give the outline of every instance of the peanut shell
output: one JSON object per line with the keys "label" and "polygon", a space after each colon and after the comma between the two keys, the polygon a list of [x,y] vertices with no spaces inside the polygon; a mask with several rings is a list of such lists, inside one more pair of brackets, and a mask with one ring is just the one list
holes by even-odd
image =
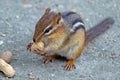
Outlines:
{"label": "peanut shell", "polygon": [[1,71],[8,77],[13,77],[14,76],[16,72],[11,65],[7,63],[2,59],[0,59],[0,71]]}
{"label": "peanut shell", "polygon": [[33,43],[31,47],[31,51],[34,52],[36,52],[33,50],[37,49],[44,48],[44,43],[42,42],[38,42],[40,43]]}
{"label": "peanut shell", "polygon": [[12,53],[10,51],[6,51],[1,54],[0,55],[1,60],[2,59],[8,63],[10,63],[12,61],[13,57]]}

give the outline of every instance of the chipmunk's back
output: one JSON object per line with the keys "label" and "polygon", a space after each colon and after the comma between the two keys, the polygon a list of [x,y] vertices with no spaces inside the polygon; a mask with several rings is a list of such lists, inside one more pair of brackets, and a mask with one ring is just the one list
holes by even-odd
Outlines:
{"label": "chipmunk's back", "polygon": [[67,12],[63,12],[62,15],[62,16],[66,24],[69,25],[69,26],[71,29],[70,28],[71,32],[74,32],[82,28],[82,29],[86,29],[84,28],[84,24],[79,14],[75,14],[77,13],[71,11]]}

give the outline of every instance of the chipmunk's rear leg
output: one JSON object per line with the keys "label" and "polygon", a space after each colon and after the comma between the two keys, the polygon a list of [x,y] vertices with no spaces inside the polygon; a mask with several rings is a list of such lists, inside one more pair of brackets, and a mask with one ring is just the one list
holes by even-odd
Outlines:
{"label": "chipmunk's rear leg", "polygon": [[74,59],[70,59],[70,61],[69,59],[65,66],[65,69],[68,70],[72,70],[74,68],[75,69],[76,68],[75,65]]}
{"label": "chipmunk's rear leg", "polygon": [[75,43],[73,44],[72,44],[68,51],[66,58],[67,57],[68,58],[68,62],[66,63],[65,68],[67,70],[71,70],[75,68],[76,68],[75,65],[75,61],[81,54],[84,48],[85,38],[85,33],[84,29],[81,29],[77,31],[76,34],[75,33],[72,37],[71,35],[72,40],[71,38],[68,44],[71,43]]}
{"label": "chipmunk's rear leg", "polygon": [[46,63],[54,61],[58,56],[57,54],[52,54],[54,55],[50,55],[43,58],[43,62]]}

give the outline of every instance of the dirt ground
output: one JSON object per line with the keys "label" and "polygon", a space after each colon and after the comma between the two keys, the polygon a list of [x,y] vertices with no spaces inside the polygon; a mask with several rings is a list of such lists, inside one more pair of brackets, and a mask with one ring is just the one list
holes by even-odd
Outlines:
{"label": "dirt ground", "polygon": [[[14,68],[16,70],[16,74],[13,78],[9,78],[5,77],[0,71],[0,80],[120,80],[120,23],[120,8],[119,3],[120,5],[120,0],[59,0],[27,0],[1,0],[0,3],[0,54],[6,50],[10,50],[14,55],[14,58],[11,64]],[[71,10],[76,12],[80,14],[84,21],[87,30],[89,29],[100,22],[104,19],[108,17],[112,17],[115,21],[115,23],[111,28],[91,42],[91,44],[85,47],[83,53],[79,59],[77,59],[76,64],[76,69],[69,71],[64,70],[63,66],[65,65],[66,61],[62,61],[56,60],[55,62],[51,63],[45,64],[41,61],[42,57],[32,53],[26,50],[26,46],[32,39],[35,25],[39,19],[43,14],[45,9],[45,8],[49,7],[53,9],[52,10],[61,12]]]}

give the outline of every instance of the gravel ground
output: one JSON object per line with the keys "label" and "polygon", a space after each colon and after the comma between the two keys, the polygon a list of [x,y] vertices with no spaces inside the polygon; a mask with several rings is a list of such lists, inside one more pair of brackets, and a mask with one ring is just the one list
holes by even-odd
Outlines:
{"label": "gravel ground", "polygon": [[[61,1],[53,0],[2,0],[0,2],[0,53],[4,52],[5,50],[9,50],[14,54],[14,58],[11,64],[15,69],[16,70],[16,74],[13,78],[9,78],[5,77],[1,72],[0,74],[0,80],[120,80],[120,45],[120,41],[119,43],[120,37],[120,8],[119,3],[120,5],[120,0],[59,0]],[[76,61],[76,69],[71,71],[66,71],[63,69],[63,65],[65,65],[66,61],[61,61],[57,60],[53,63],[43,64],[41,60],[42,57],[41,57],[26,50],[26,45],[32,40],[34,29],[34,27],[36,23],[42,15],[46,7],[50,7],[55,11],[59,11],[64,12],[62,11],[72,10],[80,14],[82,17],[85,23],[86,27],[87,30],[94,26],[96,24],[97,24],[105,18],[108,17],[113,17],[115,21],[115,24],[108,30],[102,35],[93,40],[90,45],[86,46],[81,57]]]}

